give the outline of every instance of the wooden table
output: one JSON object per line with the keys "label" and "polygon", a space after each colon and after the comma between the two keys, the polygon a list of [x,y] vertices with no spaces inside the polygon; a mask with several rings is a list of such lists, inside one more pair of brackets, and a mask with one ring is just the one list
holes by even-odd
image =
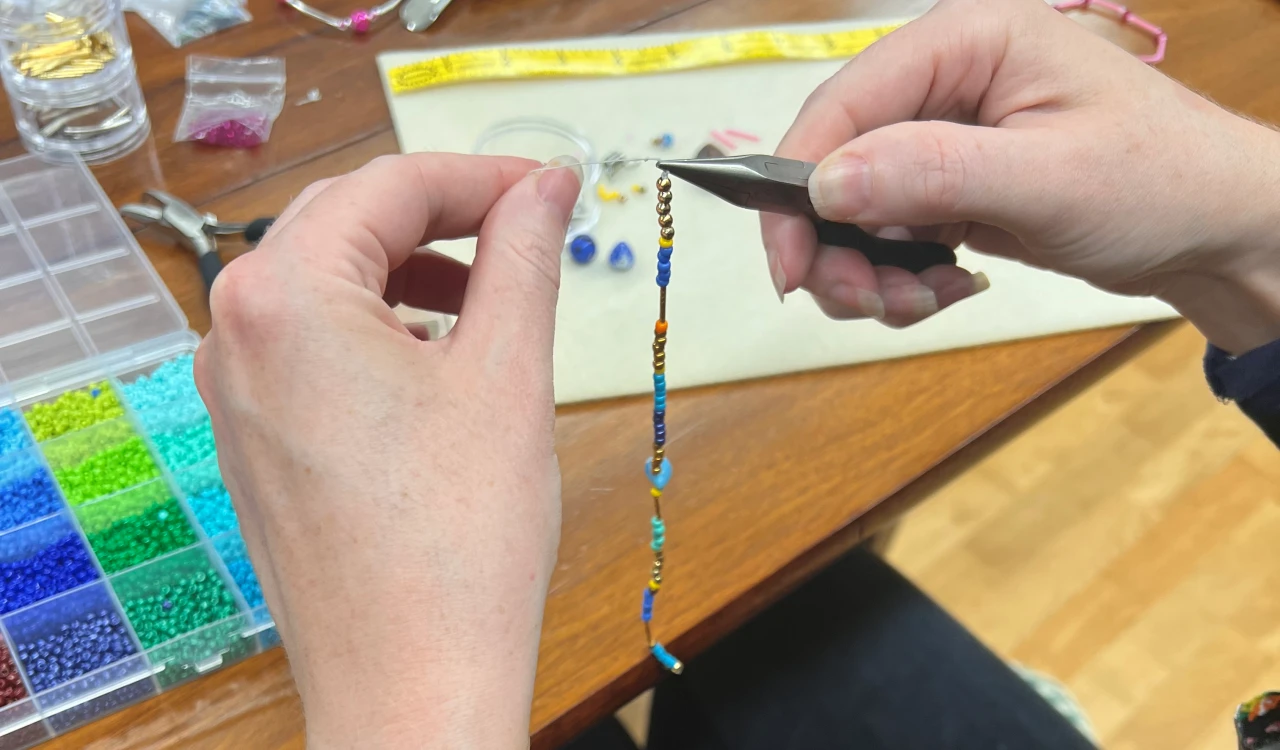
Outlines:
{"label": "wooden table", "polygon": [[[671,448],[680,458],[680,484],[668,505],[670,586],[663,594],[659,632],[672,651],[688,658],[854,545],[999,442],[1168,327],[1102,330],[673,394],[681,416],[671,427]],[[696,29],[923,12],[928,1],[826,0],[652,0],[646,3],[532,0],[458,0],[431,33],[414,36],[392,23],[359,40],[290,16],[269,0],[249,0],[255,22],[174,51],[136,17],[129,24],[154,126],[154,137],[135,155],[94,171],[116,204],[136,199],[144,188],[162,187],[228,219],[273,214],[314,179],[342,173],[397,147],[372,58],[381,50],[663,30]],[[645,398],[562,408],[557,427],[564,481],[564,531],[547,607],[531,729],[536,747],[552,747],[650,686],[660,676],[645,651],[636,618],[638,589],[647,572],[647,488],[639,470],[647,443]],[[92,724],[52,743],[53,747],[285,748],[303,746],[303,721],[283,651],[277,648]],[[1169,55],[1163,70],[1232,108],[1280,122],[1280,79],[1274,66],[1280,43],[1280,5],[1273,0],[1140,0],[1135,9],[1170,33]],[[269,144],[250,152],[221,151],[170,142],[184,92],[184,59],[189,52],[233,56],[275,55],[287,58],[290,102],[317,87],[324,100],[304,107],[286,106]],[[198,332],[210,325],[203,289],[192,257],[144,234],[144,246]],[[20,153],[11,122],[0,123],[0,158]],[[1123,43],[1143,44],[1102,18],[1081,20]],[[317,5],[338,14],[355,6],[345,0],[318,0]]]}

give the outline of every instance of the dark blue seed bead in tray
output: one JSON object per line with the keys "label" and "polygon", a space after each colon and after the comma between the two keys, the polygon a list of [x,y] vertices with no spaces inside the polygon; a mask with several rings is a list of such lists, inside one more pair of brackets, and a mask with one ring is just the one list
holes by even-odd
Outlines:
{"label": "dark blue seed bead in tray", "polygon": [[[14,643],[14,652],[34,691],[40,693],[120,661],[137,652],[124,618],[115,605],[105,585],[98,584],[84,587],[7,616],[4,625]],[[112,683],[109,674],[94,688],[103,689]]]}
{"label": "dark blue seed bead in tray", "polygon": [[0,534],[0,614],[16,610],[99,578],[99,572],[87,548],[70,520],[64,515],[58,515]]}
{"label": "dark blue seed bead in tray", "polygon": [[27,450],[0,456],[0,531],[4,531],[53,514],[60,510],[62,506],[53,478],[42,464],[34,451]]}

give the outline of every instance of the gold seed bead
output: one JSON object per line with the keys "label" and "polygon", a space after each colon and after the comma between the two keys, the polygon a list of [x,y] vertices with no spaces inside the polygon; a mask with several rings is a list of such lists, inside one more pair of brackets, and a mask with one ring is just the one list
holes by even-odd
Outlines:
{"label": "gold seed bead", "polygon": [[660,192],[666,192],[670,191],[672,184],[670,178],[664,174],[657,179],[656,186]]}
{"label": "gold seed bead", "polygon": [[660,346],[658,347],[664,346],[667,341],[667,337],[665,336],[660,336],[655,339],[655,346]]}
{"label": "gold seed bead", "polygon": [[654,460],[655,465],[659,464],[663,458],[665,452],[664,447],[660,446],[655,446],[654,454],[655,462]]}
{"label": "gold seed bead", "polygon": [[659,223],[663,228],[671,227],[673,223],[673,217],[669,214],[664,215],[659,215]]}
{"label": "gold seed bead", "polygon": [[656,209],[657,213],[661,216],[669,214],[671,209],[669,204],[665,203],[658,203]]}
{"label": "gold seed bead", "polygon": [[670,204],[672,200],[672,193],[668,191],[659,192],[657,198],[660,203],[665,203]]}
{"label": "gold seed bead", "polygon": [[675,235],[675,229],[669,226],[664,226],[661,230],[660,234],[662,238],[666,240],[673,240]]}

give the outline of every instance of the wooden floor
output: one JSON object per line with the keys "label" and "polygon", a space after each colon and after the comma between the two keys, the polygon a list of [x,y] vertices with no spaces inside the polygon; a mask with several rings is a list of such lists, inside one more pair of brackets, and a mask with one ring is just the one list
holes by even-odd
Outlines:
{"label": "wooden floor", "polygon": [[[1076,696],[1106,750],[1228,750],[1235,747],[1232,715],[1238,703],[1265,689],[1280,689],[1280,452],[1234,407],[1217,402],[1206,388],[1201,367],[1204,341],[1194,329],[1184,324],[1123,367],[1101,380],[929,498],[903,520],[886,557],[1002,656],[1057,678]],[[647,712],[647,695],[620,713],[626,725],[641,740]]]}
{"label": "wooden floor", "polygon": [[999,654],[1060,679],[1082,704],[1106,749],[1234,748],[1232,714],[1237,703],[1264,689],[1280,689],[1280,453],[1234,407],[1218,403],[1207,390],[1201,370],[1202,337],[1183,325],[1130,363],[1099,382],[942,489],[906,518],[888,551],[888,558]]}

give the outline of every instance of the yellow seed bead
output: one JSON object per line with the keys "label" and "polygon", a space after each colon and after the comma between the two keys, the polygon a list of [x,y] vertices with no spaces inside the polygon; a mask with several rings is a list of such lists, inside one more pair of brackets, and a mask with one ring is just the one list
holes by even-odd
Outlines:
{"label": "yellow seed bead", "polygon": [[652,592],[656,593],[660,590],[661,586],[660,582],[652,579],[649,582],[649,588]]}
{"label": "yellow seed bead", "polygon": [[660,247],[665,248],[669,248],[673,247],[673,239],[669,239],[665,237],[661,237],[659,240]]}
{"label": "yellow seed bead", "polygon": [[651,495],[656,498],[660,498],[662,494],[662,491],[656,488],[651,488]]}

